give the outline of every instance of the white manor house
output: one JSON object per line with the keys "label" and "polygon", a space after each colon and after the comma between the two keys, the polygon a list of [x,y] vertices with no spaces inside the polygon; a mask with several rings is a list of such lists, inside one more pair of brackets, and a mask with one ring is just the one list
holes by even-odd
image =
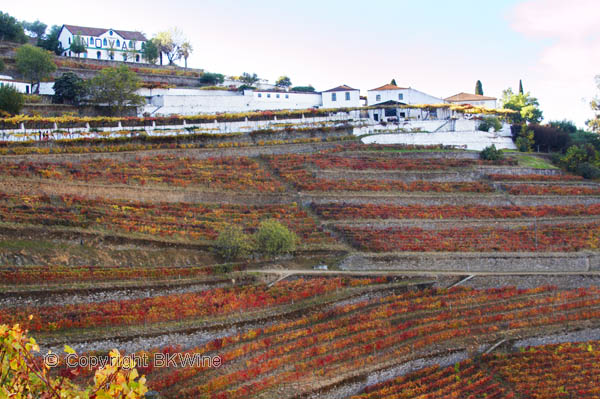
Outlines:
{"label": "white manor house", "polygon": [[[58,39],[64,50],[63,56],[90,58],[102,60],[111,60],[138,63],[146,62],[143,58],[143,50],[147,40],[144,34],[140,32],[100,28],[95,28],[71,25],[63,25],[59,33]],[[79,55],[72,52],[70,48],[76,35],[80,37],[86,47],[86,51]]]}

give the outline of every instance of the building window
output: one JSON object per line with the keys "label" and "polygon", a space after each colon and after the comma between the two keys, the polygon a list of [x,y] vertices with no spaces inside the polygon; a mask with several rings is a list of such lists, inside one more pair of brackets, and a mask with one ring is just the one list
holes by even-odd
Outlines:
{"label": "building window", "polygon": [[106,46],[107,46],[107,40],[105,37],[103,40],[103,45]]}
{"label": "building window", "polygon": [[141,44],[141,48],[144,49],[145,47],[145,42],[142,42]]}
{"label": "building window", "polygon": [[109,55],[110,60],[114,60],[114,55],[115,54],[111,53]]}
{"label": "building window", "polygon": [[401,92],[399,95],[398,93],[398,98],[399,100],[403,100],[403,95]]}
{"label": "building window", "polygon": [[381,101],[381,95],[377,94],[379,95],[376,95],[376,101]]}
{"label": "building window", "polygon": [[26,85],[26,94],[29,94],[30,92],[30,86],[28,85]]}
{"label": "building window", "polygon": [[280,98],[280,94],[276,94],[276,98]]}
{"label": "building window", "polygon": [[113,35],[113,31],[111,29],[109,32],[109,35],[113,36],[111,35]]}
{"label": "building window", "polygon": [[68,38],[68,43],[71,44],[71,38]]}
{"label": "building window", "polygon": [[336,93],[332,93],[331,97],[331,101],[336,101]]}
{"label": "building window", "polygon": [[259,93],[257,94],[260,99],[262,97],[262,93]]}
{"label": "building window", "polygon": [[289,99],[289,94],[286,94],[285,97],[287,99]]}
{"label": "building window", "polygon": [[121,40],[117,39],[116,44],[117,47],[120,47],[120,41]]}
{"label": "building window", "polygon": [[97,59],[101,59],[101,51],[97,51],[96,56],[97,54]]}
{"label": "building window", "polygon": [[345,99],[346,101],[350,101],[350,92],[346,92],[345,95]]}
{"label": "building window", "polygon": [[136,60],[136,62],[140,62],[140,58],[139,54],[135,56],[137,57],[135,58]]}
{"label": "building window", "polygon": [[133,45],[133,41],[129,41],[129,46],[130,48],[135,47]]}
{"label": "building window", "polygon": [[267,95],[267,98],[270,98],[271,96],[269,92]]}
{"label": "building window", "polygon": [[127,54],[125,53],[122,54],[123,60],[123,61],[127,61]]}

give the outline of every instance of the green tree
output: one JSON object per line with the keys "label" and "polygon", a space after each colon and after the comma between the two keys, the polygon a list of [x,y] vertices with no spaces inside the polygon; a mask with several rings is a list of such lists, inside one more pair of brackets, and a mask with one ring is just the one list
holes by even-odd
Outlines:
{"label": "green tree", "polygon": [[19,43],[24,43],[27,41],[27,37],[24,32],[24,29],[21,23],[13,17],[6,13],[0,12],[0,41],[11,41]]}
{"label": "green tree", "polygon": [[280,77],[279,77],[275,83],[275,84],[277,87],[286,88],[286,89],[290,87],[292,84],[291,79],[287,76],[282,76]]}
{"label": "green tree", "polygon": [[[600,133],[600,97],[597,97],[591,101],[590,106],[594,113],[594,117],[586,122],[587,125],[592,132]],[[600,75],[595,77],[598,89],[600,90]]]}
{"label": "green tree", "polygon": [[86,95],[86,85],[83,79],[71,72],[66,72],[61,77],[56,80],[53,86],[54,91],[53,102],[56,103],[67,103],[76,105],[80,104]]}
{"label": "green tree", "polygon": [[249,86],[253,86],[255,83],[259,81],[259,79],[256,73],[251,74],[246,72],[244,72],[240,78],[240,81]]}
{"label": "green tree", "polygon": [[490,128],[493,128],[496,133],[502,129],[502,124],[500,120],[496,117],[492,116],[490,116],[488,117],[483,118],[478,127],[478,130],[488,132]]}
{"label": "green tree", "polygon": [[75,35],[70,46],[69,50],[74,53],[79,57],[80,55],[81,54],[86,52],[87,50],[86,45],[84,41],[81,37],[80,35]]}
{"label": "green tree", "polygon": [[485,160],[490,160],[494,161],[496,160],[500,160],[504,158],[502,151],[498,150],[493,143],[492,145],[485,148],[480,152],[480,159]]}
{"label": "green tree", "polygon": [[503,92],[503,97],[502,102],[504,108],[510,109],[520,112],[517,114],[513,114],[514,122],[520,124],[524,121],[531,123],[539,123],[543,117],[543,113],[539,108],[539,104],[538,100],[530,95],[530,93],[522,94],[514,94],[510,88]]}
{"label": "green tree", "polygon": [[38,20],[37,20],[33,22],[29,22],[23,21],[22,25],[23,25],[24,29],[31,33],[34,37],[39,39],[43,37],[46,31],[47,27],[47,25]]}
{"label": "green tree", "polygon": [[522,95],[524,94],[523,86],[522,81],[521,79],[519,82],[519,94]]}
{"label": "green tree", "polygon": [[207,85],[212,86],[216,85],[221,84],[224,82],[224,75],[217,73],[205,72],[199,79],[199,83],[202,85]]}
{"label": "green tree", "polygon": [[[169,62],[169,65],[173,65],[175,61],[183,57],[182,56],[181,47],[188,42],[185,38],[181,30],[177,28],[172,28],[167,31],[159,32],[153,39],[159,50],[160,63],[162,66],[163,60],[162,55],[164,54],[167,58]],[[189,53],[191,53],[191,44]]]}
{"label": "green tree", "polygon": [[315,88],[311,85],[307,86],[299,86],[293,87],[292,86],[291,91],[302,92],[315,92]]}
{"label": "green tree", "polygon": [[144,98],[140,96],[136,93],[140,86],[140,81],[136,74],[130,70],[127,66],[123,65],[115,68],[106,68],[102,70],[93,78],[88,83],[88,91],[90,99],[93,104],[108,106],[112,113],[120,114],[128,107],[140,106],[145,102]]}
{"label": "green tree", "polygon": [[292,232],[278,221],[274,219],[270,219],[260,223],[258,230],[255,235],[255,240],[259,251],[264,254],[272,256],[286,254],[294,251],[298,240],[296,234]]}
{"label": "green tree", "polygon": [[0,87],[0,110],[11,115],[19,114],[24,104],[24,95],[12,86],[10,85],[4,85]]}
{"label": "green tree", "polygon": [[397,84],[395,78],[393,78],[390,83],[392,85],[397,86]]}
{"label": "green tree", "polygon": [[57,55],[61,55],[64,51],[62,45],[58,39],[59,34],[62,27],[55,25],[51,27],[49,34],[45,35],[38,39],[37,46],[38,46],[54,53]]}
{"label": "green tree", "polygon": [[5,64],[3,60],[1,58],[0,61],[0,72],[3,72],[5,68]]}
{"label": "green tree", "polygon": [[251,248],[248,237],[239,226],[231,225],[224,228],[220,233],[214,245],[215,252],[226,261],[231,261],[237,259],[246,257]]}
{"label": "green tree", "polygon": [[527,123],[523,123],[521,127],[520,131],[516,139],[515,144],[518,150],[522,152],[531,152],[533,148],[534,140],[534,131],[528,127]]}
{"label": "green tree", "polygon": [[143,44],[143,49],[142,51],[143,57],[146,61],[147,62],[151,64],[156,64],[157,61],[159,57],[159,49],[154,39],[150,39]]}
{"label": "green tree", "polygon": [[191,44],[187,41],[183,43],[182,43],[178,50],[179,52],[179,57],[184,59],[185,65],[186,70],[187,68],[187,60],[193,51],[193,48]]}
{"label": "green tree", "polygon": [[56,66],[53,61],[53,57],[51,53],[43,49],[27,44],[25,44],[17,49],[15,58],[16,62],[16,66],[18,70],[24,77],[30,81],[33,93],[39,93],[39,85],[42,80],[51,76],[52,73],[56,70]]}
{"label": "green tree", "polygon": [[482,84],[483,83],[479,80],[477,80],[475,90],[475,94],[478,95],[482,95],[484,94]]}

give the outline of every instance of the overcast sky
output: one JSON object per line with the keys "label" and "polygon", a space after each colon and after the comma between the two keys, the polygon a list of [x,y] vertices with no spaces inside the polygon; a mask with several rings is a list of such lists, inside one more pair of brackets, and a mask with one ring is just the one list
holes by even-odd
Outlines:
{"label": "overcast sky", "polygon": [[294,85],[312,84],[319,90],[325,90],[343,83],[359,89],[365,94],[367,90],[389,82],[394,77],[399,86],[409,86],[433,95],[445,97],[461,92],[473,92],[477,78],[483,82],[484,94],[500,98],[503,88],[517,89],[519,79],[523,79],[524,88],[538,98],[546,120],[571,119],[581,126],[592,116],[588,103],[598,93],[593,76],[600,74],[600,5],[597,0],[496,0],[490,1],[472,0],[386,0],[357,1],[353,0],[319,0],[288,1],[262,0],[169,1],[145,0],[114,1],[28,0],[2,4],[1,10],[21,20],[39,20],[50,25],[68,24],[141,31],[151,38],[156,32],[176,26],[184,32],[195,49],[188,62],[189,66],[230,75],[253,72],[272,81],[284,74],[290,76]]}

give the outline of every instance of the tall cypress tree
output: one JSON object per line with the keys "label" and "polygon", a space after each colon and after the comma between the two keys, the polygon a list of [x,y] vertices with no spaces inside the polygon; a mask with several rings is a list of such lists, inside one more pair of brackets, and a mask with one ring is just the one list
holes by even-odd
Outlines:
{"label": "tall cypress tree", "polygon": [[483,95],[483,91],[482,84],[480,80],[477,80],[475,90],[475,94],[478,95]]}
{"label": "tall cypress tree", "polygon": [[522,81],[521,79],[519,82],[519,94],[524,94],[523,86]]}
{"label": "tall cypress tree", "polygon": [[395,79],[394,77],[391,81],[391,84],[395,86],[397,86]]}

